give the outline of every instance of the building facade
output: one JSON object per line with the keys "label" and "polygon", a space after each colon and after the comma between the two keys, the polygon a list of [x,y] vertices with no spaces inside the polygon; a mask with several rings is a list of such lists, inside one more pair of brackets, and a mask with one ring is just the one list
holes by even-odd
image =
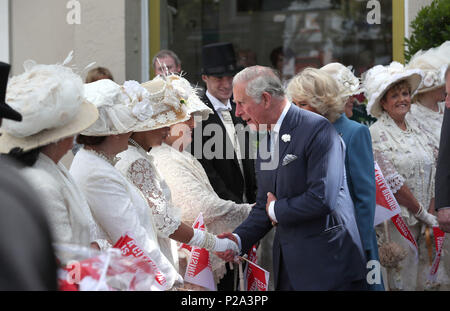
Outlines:
{"label": "building facade", "polygon": [[118,83],[131,79],[142,81],[152,78],[151,58],[161,49],[171,49],[181,57],[183,70],[192,82],[200,81],[201,59],[201,47],[205,44],[222,41],[233,42],[240,66],[256,64],[278,67],[286,80],[306,66],[321,66],[332,61],[338,61],[352,66],[357,74],[376,64],[386,64],[393,60],[403,61],[403,39],[410,33],[409,24],[421,7],[430,4],[430,0],[190,0],[0,0],[0,60],[12,63],[12,74],[21,74],[23,62],[30,58],[42,63],[62,62],[70,51],[74,51],[74,62],[82,75],[84,67],[92,62],[110,69]]}

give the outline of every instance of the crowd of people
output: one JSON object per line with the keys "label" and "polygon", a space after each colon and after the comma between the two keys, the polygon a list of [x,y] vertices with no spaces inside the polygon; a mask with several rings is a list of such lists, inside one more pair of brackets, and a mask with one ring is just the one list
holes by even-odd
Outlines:
{"label": "crowd of people", "polygon": [[[218,290],[236,290],[237,258],[257,245],[257,263],[271,273],[269,290],[450,290],[450,241],[444,239],[440,266],[432,282],[427,278],[436,253],[433,232],[436,227],[450,233],[450,169],[448,162],[450,103],[450,40],[438,47],[418,52],[405,66],[397,62],[372,67],[359,78],[345,64],[331,63],[319,68],[305,68],[289,81],[283,83],[276,69],[257,65],[244,68],[238,65],[231,42],[205,45],[202,50],[202,75],[205,91],[184,78],[179,57],[170,50],[162,50],[152,59],[156,77],[147,82],[126,81],[120,86],[107,68],[99,67],[90,71],[85,80],[70,67],[71,55],[61,64],[47,65],[26,61],[24,73],[9,78],[9,65],[1,63],[0,112],[1,194],[0,289],[57,290],[55,245],[77,245],[103,252],[111,248],[125,233],[131,235],[142,249],[149,254],[173,290],[202,290],[206,289],[183,280],[190,255],[180,245],[195,246],[209,251],[214,280]],[[377,164],[401,209],[400,214],[417,244],[416,252],[391,220],[375,225],[378,192],[375,174]],[[367,113],[378,120],[369,127],[349,119],[354,98],[362,93],[367,100]],[[381,262],[379,281],[371,283],[367,276],[370,270],[369,262]],[[191,226],[201,213],[206,231]],[[22,256],[7,240],[17,240]],[[68,154],[73,155],[68,165],[61,160]]]}

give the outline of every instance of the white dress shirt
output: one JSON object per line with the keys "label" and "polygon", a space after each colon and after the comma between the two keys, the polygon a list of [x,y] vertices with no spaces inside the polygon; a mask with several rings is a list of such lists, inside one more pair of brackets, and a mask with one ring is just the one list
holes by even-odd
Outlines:
{"label": "white dress shirt", "polygon": [[[274,126],[271,130],[270,132],[271,138],[271,149],[270,147],[271,154],[273,154],[275,143],[278,141],[279,133],[283,121],[292,104],[288,102],[286,102],[282,112],[279,118]],[[277,222],[276,216],[274,210],[274,206],[276,201],[272,201],[269,206],[268,211],[269,216],[273,221]],[[241,242],[240,237],[236,234],[234,234],[238,241],[239,249],[241,249]]]}

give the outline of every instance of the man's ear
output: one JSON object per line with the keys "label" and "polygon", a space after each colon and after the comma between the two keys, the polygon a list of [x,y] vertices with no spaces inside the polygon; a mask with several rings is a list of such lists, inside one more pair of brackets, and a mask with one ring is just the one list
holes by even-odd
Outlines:
{"label": "man's ear", "polygon": [[207,83],[208,77],[209,76],[203,75],[202,76],[202,80],[206,83]]}
{"label": "man's ear", "polygon": [[271,104],[271,100],[272,98],[271,94],[270,94],[267,92],[263,92],[261,96],[261,99],[262,103],[266,109],[270,108]]}

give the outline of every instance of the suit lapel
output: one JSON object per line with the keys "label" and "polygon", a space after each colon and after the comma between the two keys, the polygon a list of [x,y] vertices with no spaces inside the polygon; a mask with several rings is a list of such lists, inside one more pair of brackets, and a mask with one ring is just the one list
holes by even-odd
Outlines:
{"label": "suit lapel", "polygon": [[278,158],[277,169],[274,170],[273,175],[273,183],[274,195],[276,192],[276,188],[278,173],[279,168],[282,166],[282,162],[286,154],[288,147],[291,142],[287,138],[285,142],[283,139],[283,135],[288,135],[292,136],[292,130],[299,124],[296,117],[295,106],[291,105],[282,123],[279,133],[275,148],[275,150],[278,150]]}
{"label": "suit lapel", "polygon": [[[218,112],[214,109],[214,107],[205,93],[203,100],[208,106],[208,107],[212,109],[214,113],[212,116],[211,114],[208,120],[207,120],[209,124],[216,123],[214,124],[219,124],[221,127],[223,139],[223,146],[230,146],[232,149],[232,143],[229,137],[224,124],[223,123],[220,117]],[[232,162],[236,165],[237,169],[237,170],[243,179],[244,178],[239,167],[239,162],[238,164],[236,153],[233,148],[234,159],[233,157]],[[235,109],[235,105],[231,102],[232,109],[231,113],[232,119],[234,124],[236,124],[236,119],[234,116]],[[223,156],[225,157],[226,155],[225,148]]]}

